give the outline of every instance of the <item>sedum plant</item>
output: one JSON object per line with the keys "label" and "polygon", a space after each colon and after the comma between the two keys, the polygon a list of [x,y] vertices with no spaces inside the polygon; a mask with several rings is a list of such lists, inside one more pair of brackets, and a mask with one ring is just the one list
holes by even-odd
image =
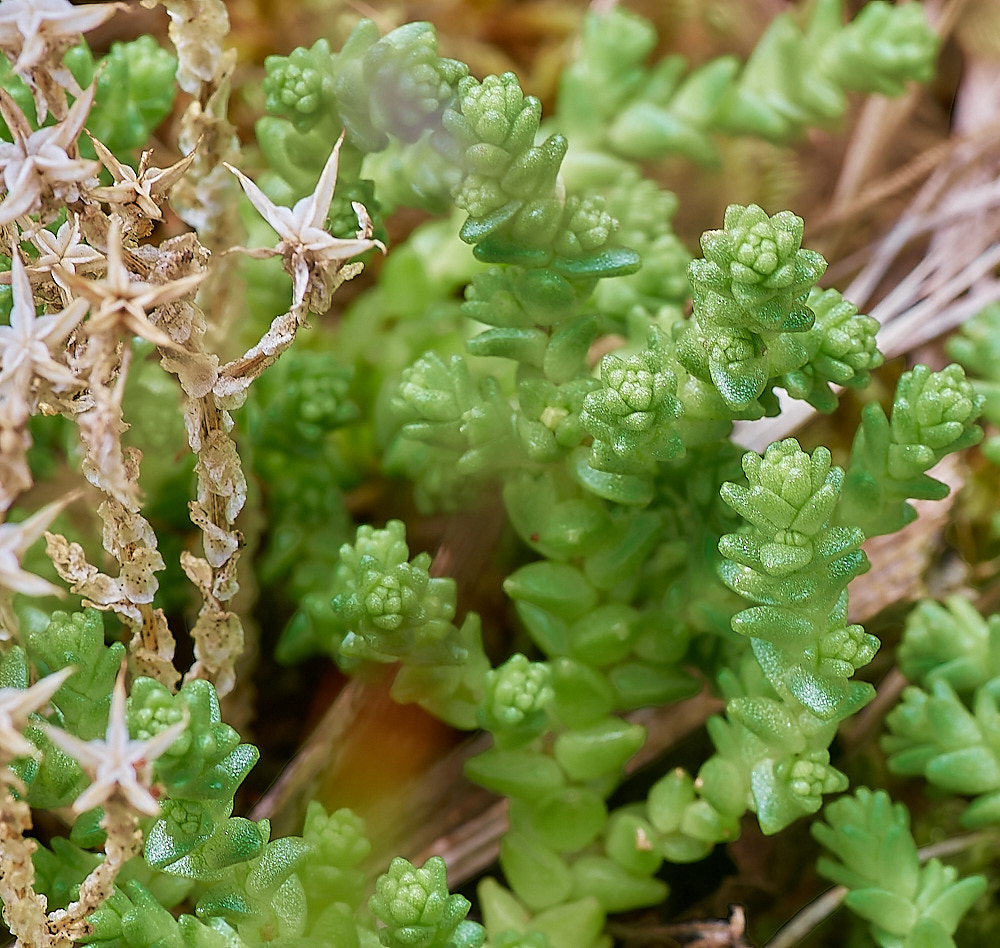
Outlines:
{"label": "sedum plant", "polygon": [[[223,0],[163,0],[175,55],[145,36],[96,58],[82,39],[121,5],[0,0],[1,223],[9,286],[0,340],[0,884],[4,924],[22,947],[209,948],[280,945],[435,948],[608,946],[607,915],[665,903],[670,865],[698,862],[756,821],[764,835],[779,833],[851,785],[831,751],[839,726],[874,698],[874,686],[858,677],[882,644],[849,618],[848,584],[870,566],[861,544],[913,521],[911,500],[942,499],[948,490],[927,472],[945,456],[977,444],[985,398],[954,364],[936,372],[920,364],[901,375],[889,413],[869,403],[844,464],[791,438],[745,453],[731,439],[734,423],[778,414],[784,396],[833,413],[844,388],[863,389],[882,363],[874,320],[821,281],[827,266],[794,212],[732,203],[692,259],[670,223],[680,201],[644,173],[664,158],[713,163],[722,135],[790,143],[844,115],[848,92],[895,94],[932,75],[936,41],[918,4],[868,3],[846,24],[839,0],[820,0],[774,19],[745,64],[728,55],[692,69],[677,55],[646,65],[657,39],[651,23],[621,7],[594,8],[584,16],[578,57],[564,69],[552,118],[512,73],[475,78],[464,63],[439,55],[433,26],[415,22],[384,33],[363,19],[338,51],[327,39],[266,60],[254,143],[243,147],[228,112],[234,61]],[[275,835],[270,820],[241,815],[240,788],[260,755],[225,718],[244,726],[251,662],[293,664],[322,655],[363,683],[383,668],[393,701],[418,704],[456,729],[487,733],[490,746],[465,761],[466,777],[509,801],[497,878],[480,881],[476,904],[449,889],[444,859],[380,864],[357,814],[310,801],[300,835]],[[977,828],[997,822],[992,626],[960,603],[917,610],[899,655],[915,686],[889,716],[888,768],[975,798],[962,821]],[[841,862],[820,861],[882,945],[945,946],[985,883],[932,861],[921,869],[903,805],[863,788],[830,804],[813,833]],[[517,639],[460,602],[460,584],[409,539],[402,519],[355,516],[351,492],[406,479],[419,515],[456,514],[492,497],[508,526],[506,594]],[[722,701],[706,728],[713,748],[694,770],[663,764],[641,794],[621,786],[648,737],[640,712],[672,705],[708,686]],[[320,325],[342,287],[385,253],[380,283],[360,291],[336,327]],[[406,206],[434,216],[398,248],[391,241],[393,211]],[[164,127],[176,160],[157,168],[148,144]]]}

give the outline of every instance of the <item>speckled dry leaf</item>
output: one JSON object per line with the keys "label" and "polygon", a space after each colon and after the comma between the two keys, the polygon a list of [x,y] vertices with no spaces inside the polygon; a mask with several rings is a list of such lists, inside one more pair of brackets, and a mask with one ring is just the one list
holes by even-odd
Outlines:
{"label": "speckled dry leaf", "polygon": [[159,586],[154,572],[164,569],[165,564],[157,548],[156,536],[149,524],[141,515],[127,510],[112,498],[100,505],[99,512],[104,524],[103,537],[104,548],[120,562],[119,582],[127,600],[133,603],[151,603]]}
{"label": "speckled dry leaf", "polygon": [[207,599],[212,596],[212,585],[213,569],[207,561],[187,551],[182,551],[180,555],[180,563],[189,580],[198,588],[203,598]]}
{"label": "speckled dry leaf", "polygon": [[117,384],[115,392],[101,386],[93,390],[94,408],[77,415],[80,436],[88,452],[82,464],[83,473],[92,484],[116,500],[128,510],[136,511],[140,509],[139,490],[137,481],[138,465],[142,455],[137,448],[122,448],[121,435],[128,427],[122,419],[121,398],[123,386]]}
{"label": "speckled dry leaf", "polygon": [[0,511],[8,510],[19,494],[31,487],[33,482],[27,459],[27,452],[33,442],[26,427],[6,427],[0,420]]}
{"label": "speckled dry leaf", "polygon": [[212,389],[218,377],[218,359],[217,355],[183,350],[168,351],[164,349],[161,353],[161,364],[166,371],[176,375],[183,390],[192,399],[204,398]]}
{"label": "speckled dry leaf", "polygon": [[[238,556],[231,556],[226,562],[216,569],[215,575],[211,589],[212,594],[218,601],[227,602],[233,598],[239,590],[239,584],[237,580],[237,571],[240,559]],[[238,531],[232,531],[239,545],[240,550],[243,546],[243,535]]]}
{"label": "speckled dry leaf", "polygon": [[0,883],[4,897],[4,919],[10,931],[18,935],[20,943],[26,945],[45,945],[49,943],[45,899],[33,891],[34,871],[32,856],[38,845],[35,840],[25,835],[32,827],[31,810],[26,801],[9,797],[4,804],[3,818],[0,822]]}
{"label": "speckled dry leaf", "polygon": [[192,95],[198,96],[202,83],[210,83],[215,78],[223,48],[223,42],[229,31],[229,17],[224,3],[220,0],[161,0],[170,18],[169,35],[178,55],[177,81],[181,88]]}
{"label": "speckled dry leaf", "polygon": [[231,524],[245,504],[247,485],[235,443],[229,436],[215,429],[206,437],[198,454],[198,468],[200,476],[209,490],[217,496],[225,499],[225,516]]}
{"label": "speckled dry leaf", "polygon": [[[212,522],[208,512],[202,503],[195,501],[189,503],[191,521],[203,532],[203,541],[207,560],[212,568],[217,569],[224,564],[236,553],[240,546],[240,534],[235,531],[227,532]],[[202,587],[203,594],[214,595],[211,589],[211,578],[203,583],[190,577]]]}
{"label": "speckled dry leaf", "polygon": [[103,573],[87,561],[84,550],[78,543],[68,541],[63,535],[45,532],[46,552],[62,579],[71,584],[71,592],[85,597],[85,604],[103,610],[113,609],[140,622],[141,616],[134,606],[130,608],[124,599],[121,587],[117,580]]}
{"label": "speckled dry leaf", "polygon": [[[231,79],[236,63],[236,50],[227,50],[218,61],[214,79],[215,87],[204,104],[199,100],[192,102],[181,118],[177,144],[185,154],[197,149],[197,156],[185,178],[177,183],[171,193],[171,205],[182,219],[196,230],[201,242],[212,251],[225,249],[241,238],[244,232],[237,199],[239,188],[222,163],[237,160],[240,153],[240,142],[235,129],[228,119],[228,103]],[[236,284],[229,284],[217,302],[240,297],[233,292]],[[214,277],[216,290],[221,292],[220,278],[217,272]],[[218,269],[231,275],[233,271],[223,263]],[[211,306],[213,313],[217,318],[215,306]]]}
{"label": "speckled dry leaf", "polygon": [[243,356],[228,363],[219,370],[219,377],[214,387],[214,393],[222,406],[228,410],[235,410],[245,402],[249,385],[277,360],[278,356],[290,346],[300,325],[297,317],[290,312],[278,316],[272,322],[267,332],[254,347],[245,352]]}
{"label": "speckled dry leaf", "polygon": [[202,434],[204,426],[203,422],[205,407],[201,400],[189,397],[184,404],[184,419],[186,436],[189,447],[193,453],[197,454],[201,449]]}
{"label": "speckled dry leaf", "polygon": [[235,684],[234,660],[243,652],[243,630],[239,618],[233,613],[225,611],[218,612],[203,610],[191,631],[196,660],[184,679],[205,678],[213,681],[220,697],[230,694]]}
{"label": "speckled dry leaf", "polygon": [[162,609],[156,609],[149,613],[141,627],[136,629],[128,646],[133,674],[142,675],[156,679],[173,691],[180,678],[180,674],[173,665],[175,642]]}

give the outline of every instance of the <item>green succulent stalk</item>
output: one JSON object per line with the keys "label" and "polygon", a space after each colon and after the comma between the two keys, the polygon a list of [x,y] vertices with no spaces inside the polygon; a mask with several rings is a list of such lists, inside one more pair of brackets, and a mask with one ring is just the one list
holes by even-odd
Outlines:
{"label": "green succulent stalk", "polygon": [[707,232],[701,239],[704,258],[692,261],[688,269],[694,295],[694,313],[692,321],[678,341],[678,358],[687,370],[703,381],[712,382],[731,410],[747,417],[759,417],[765,410],[759,401],[772,379],[805,365],[809,357],[796,336],[812,328],[816,316],[805,302],[811,289],[827,267],[821,255],[801,248],[803,221],[788,211],[769,217],[760,207],[731,205],[726,211],[724,230]]}
{"label": "green succulent stalk", "polygon": [[954,364],[937,373],[920,364],[900,378],[889,419],[877,403],[866,406],[852,448],[838,518],[841,523],[858,523],[867,536],[895,532],[913,520],[917,514],[907,499],[941,499],[947,495],[948,487],[925,473],[947,455],[977,444],[983,437],[983,431],[976,423],[985,399],[975,392],[960,366]]}
{"label": "green succulent stalk", "polygon": [[375,894],[368,901],[369,910],[386,926],[378,931],[379,942],[386,948],[480,948],[486,936],[481,925],[464,919],[472,905],[468,900],[458,894],[449,894],[444,859],[432,856],[420,869],[398,856],[392,862],[388,871],[377,879]]}
{"label": "green succulent stalk", "polygon": [[849,889],[845,902],[850,909],[868,922],[871,934],[881,948],[901,948],[918,945],[933,948],[951,948],[956,944],[952,937],[961,918],[986,889],[986,879],[978,874],[959,879],[957,871],[934,858],[921,866],[917,848],[909,829],[909,813],[901,803],[893,803],[885,792],[860,788],[851,796],[844,797],[826,806],[825,821],[812,824],[812,833],[836,858],[821,857],[818,862],[819,873]]}
{"label": "green succulent stalk", "polygon": [[800,139],[810,127],[828,127],[845,114],[851,90],[899,96],[909,81],[925,82],[932,74],[938,43],[920,7],[898,7],[884,2],[868,3],[854,20],[845,25],[842,0],[820,0],[809,5],[804,19],[789,11],[773,19],[744,65],[733,56],[721,56],[689,72],[684,57],[675,54],[649,66],[645,63],[657,42],[651,23],[618,5],[585,18],[580,58],[566,69],[561,80],[558,108],[561,127],[584,148],[568,160],[575,178],[611,180],[621,174],[625,161],[656,159],[675,154],[706,165],[719,161],[715,135],[753,135],[778,144]]}
{"label": "green succulent stalk", "polygon": [[962,825],[972,828],[997,825],[1000,820],[1000,743],[997,739],[996,723],[1000,718],[1000,616],[983,617],[966,599],[955,595],[943,605],[928,601],[920,603],[908,618],[899,652],[901,669],[912,684],[903,691],[902,701],[891,711],[886,721],[889,733],[881,741],[892,772],[908,776],[919,776],[947,792],[973,798],[961,816]]}
{"label": "green succulent stalk", "polygon": [[714,844],[738,835],[738,818],[748,809],[754,810],[765,833],[775,833],[799,817],[819,810],[823,794],[847,788],[846,778],[830,764],[828,749],[837,725],[869,701],[875,692],[871,685],[850,681],[854,671],[871,660],[880,643],[857,625],[847,626],[847,582],[867,568],[860,531],[831,525],[844,474],[831,466],[829,452],[821,447],[809,455],[792,439],[770,445],[762,457],[749,452],[742,461],[748,484],[725,483],[721,497],[748,523],[741,532],[724,535],[718,545],[725,558],[719,568],[724,583],[755,604],[732,618],[733,630],[749,638],[753,657],[745,656],[740,677],[725,671],[719,680],[727,699],[726,718],[714,718],[708,727],[717,751],[699,770],[697,784],[682,770],[666,776],[654,786],[647,803],[648,818],[659,835],[661,851],[674,862],[702,858]]}
{"label": "green succulent stalk", "polygon": [[[995,303],[986,307],[960,327],[960,332],[949,338],[946,344],[947,352],[964,366],[970,374],[974,390],[982,399],[982,418],[995,429],[1000,421],[1000,379],[997,372],[997,366],[1000,360],[1000,304]],[[982,446],[982,453],[994,464],[1000,464],[1000,435],[993,433],[987,437]],[[1000,534],[1000,516],[994,514],[992,518],[993,534]]]}

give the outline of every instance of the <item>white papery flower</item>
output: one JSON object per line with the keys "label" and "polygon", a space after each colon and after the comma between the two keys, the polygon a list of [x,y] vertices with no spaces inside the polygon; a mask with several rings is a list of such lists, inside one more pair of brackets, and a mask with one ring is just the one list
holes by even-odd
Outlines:
{"label": "white papery flower", "polygon": [[372,223],[366,209],[359,202],[351,202],[360,226],[354,239],[336,238],[324,229],[324,225],[333,197],[338,173],[339,151],[344,139],[342,133],[325,165],[313,193],[297,202],[293,208],[275,205],[252,180],[226,162],[226,167],[237,176],[252,204],[277,233],[281,241],[273,248],[235,248],[255,257],[282,256],[285,268],[293,280],[293,298],[292,311],[301,311],[310,290],[309,308],[316,313],[328,308],[330,295],[337,285],[357,272],[341,273],[348,260],[374,247],[386,249],[381,241],[372,238]]}
{"label": "white papery flower", "polygon": [[151,764],[164,753],[184,731],[189,723],[187,717],[166,728],[148,741],[131,740],[129,736],[126,712],[124,667],[116,679],[105,738],[87,741],[51,726],[45,726],[45,733],[55,745],[79,762],[81,766],[93,779],[91,784],[73,803],[74,812],[81,813],[106,803],[113,798],[122,798],[138,813],[156,817],[160,812],[159,803],[149,789],[151,782]]}
{"label": "white papery flower", "polygon": [[76,96],[80,90],[70,72],[61,62],[67,49],[80,43],[82,34],[102,24],[125,5],[113,3],[76,6],[65,0],[0,0],[0,47],[12,62],[13,71],[23,79],[32,91],[35,100],[39,123],[44,122],[49,107],[58,114],[59,103],[55,96],[61,86]]}
{"label": "white papery flower", "polygon": [[71,675],[76,670],[71,666],[39,680],[35,685],[25,689],[15,688],[0,688],[0,762],[18,757],[33,756],[37,753],[35,746],[23,736],[22,731],[28,721],[29,715],[42,709]]}
{"label": "white papery flower", "polygon": [[58,391],[80,385],[70,368],[53,358],[52,348],[63,341],[82,318],[88,307],[86,300],[76,299],[59,312],[37,317],[32,291],[26,270],[15,247],[11,259],[12,306],[8,326],[0,326],[0,397],[11,402],[19,398],[29,406],[28,393],[34,376],[42,377]]}
{"label": "white papery flower", "polygon": [[21,559],[28,548],[41,537],[58,514],[71,502],[80,496],[78,491],[60,500],[49,504],[25,520],[18,523],[0,523],[0,590],[17,592],[30,596],[63,595],[64,591],[47,580],[21,569]]}
{"label": "white papery flower", "polygon": [[0,111],[12,135],[13,143],[0,142],[0,165],[6,197],[0,205],[0,225],[9,224],[21,215],[41,211],[54,197],[61,205],[78,200],[80,183],[98,174],[99,162],[69,157],[91,109],[95,88],[94,83],[76,99],[63,121],[33,132],[26,118],[10,94],[0,87]]}

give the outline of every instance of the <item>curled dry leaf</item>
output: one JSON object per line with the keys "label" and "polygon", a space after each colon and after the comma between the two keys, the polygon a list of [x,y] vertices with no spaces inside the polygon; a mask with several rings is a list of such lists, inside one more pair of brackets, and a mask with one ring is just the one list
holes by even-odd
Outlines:
{"label": "curled dry leaf", "polygon": [[234,663],[237,656],[242,655],[244,644],[244,632],[239,618],[235,613],[224,610],[217,611],[203,608],[191,632],[196,660],[185,677],[186,681],[198,678],[207,678],[213,682],[220,697],[228,695],[235,685],[236,679]]}
{"label": "curled dry leaf", "polygon": [[[212,83],[216,78],[223,52],[223,43],[230,29],[228,13],[222,0],[160,0],[170,17],[169,36],[178,54],[177,82],[183,90],[196,97],[200,95],[202,84]],[[149,7],[154,6],[156,1],[143,0],[143,5]]]}
{"label": "curled dry leaf", "polygon": [[156,679],[173,691],[180,677],[173,663],[176,641],[169,629],[163,610],[158,608],[150,611],[145,617],[142,625],[136,629],[129,643],[130,664],[134,675],[142,675]]}
{"label": "curled dry leaf", "polygon": [[161,554],[157,551],[157,537],[143,515],[129,511],[112,498],[102,503],[98,510],[103,522],[103,546],[120,564],[119,582],[126,596],[134,603],[151,603],[159,584],[154,574],[165,567]]}
{"label": "curled dry leaf", "polygon": [[[241,538],[238,531],[226,531],[213,522],[203,503],[192,500],[189,504],[191,521],[202,530],[206,556],[211,567],[218,569],[234,556],[241,547]],[[216,595],[210,584],[204,588],[209,589],[211,595]],[[201,583],[192,576],[192,581]]]}
{"label": "curled dry leaf", "polygon": [[113,610],[137,621],[142,620],[139,611],[128,603],[123,595],[120,583],[114,578],[103,573],[89,562],[81,545],[70,541],[60,534],[45,532],[46,552],[62,579],[71,584],[71,593],[85,597],[85,605],[104,611]]}

